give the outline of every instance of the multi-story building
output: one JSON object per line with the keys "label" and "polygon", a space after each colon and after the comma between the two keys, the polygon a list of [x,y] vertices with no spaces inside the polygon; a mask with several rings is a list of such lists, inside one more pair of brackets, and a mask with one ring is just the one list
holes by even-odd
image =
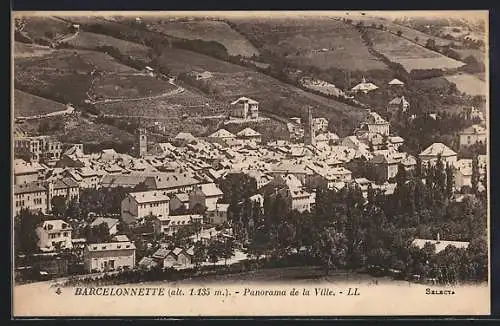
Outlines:
{"label": "multi-story building", "polygon": [[487,134],[486,130],[483,126],[479,125],[476,124],[469,127],[459,133],[459,142],[461,147],[468,146],[476,144],[486,144],[487,138]]}
{"label": "multi-story building", "polygon": [[259,102],[249,98],[245,97],[241,97],[231,103],[231,111],[230,115],[233,117],[243,119],[257,119],[259,115]]}
{"label": "multi-story building", "polygon": [[390,125],[390,123],[384,119],[377,113],[370,110],[367,110],[367,115],[364,120],[361,124],[362,129],[366,126],[369,132],[379,133],[379,134],[387,136],[389,135]]}
{"label": "multi-story building", "polygon": [[46,170],[38,163],[28,163],[21,159],[14,159],[14,184],[25,184],[38,181],[40,176],[40,169]]}
{"label": "multi-story building", "polygon": [[426,148],[419,154],[422,164],[430,164],[432,165],[436,163],[438,157],[440,157],[444,165],[449,164],[454,166],[457,160],[457,153],[455,152],[447,146],[442,143],[434,143]]}
{"label": "multi-story building", "polygon": [[44,221],[42,225],[36,228],[36,232],[38,239],[37,246],[43,251],[53,251],[59,249],[72,249],[72,229],[70,225],[62,220],[48,220]]}
{"label": "multi-story building", "polygon": [[62,143],[56,139],[50,136],[35,136],[33,137],[22,137],[15,139],[15,144],[14,148],[16,153],[23,155],[28,155],[31,161],[38,162],[42,161],[49,164],[55,163],[56,161],[60,159],[62,152]]}
{"label": "multi-story building", "polygon": [[169,198],[165,191],[151,190],[149,191],[136,192],[128,193],[121,203],[121,216],[124,222],[128,223],[132,223],[141,218],[152,215],[158,217],[165,217],[169,215]]}
{"label": "multi-story building", "polygon": [[14,215],[18,215],[23,208],[35,212],[41,211],[44,215],[47,211],[50,204],[47,202],[48,198],[47,193],[47,189],[35,181],[34,183],[18,184],[14,186],[14,198],[13,211]]}
{"label": "multi-story building", "polygon": [[212,183],[204,184],[195,187],[191,193],[190,192],[189,197],[190,202],[189,204],[190,208],[194,208],[198,205],[203,208],[209,211],[215,210],[217,202],[222,199],[223,193],[217,186],[216,184]]}
{"label": "multi-story building", "polygon": [[180,228],[188,226],[195,223],[203,224],[203,216],[198,214],[188,214],[184,215],[180,215],[158,216],[154,219],[154,227],[155,233],[160,234],[165,234],[170,236],[176,233]]}
{"label": "multi-story building", "polygon": [[101,243],[87,244],[84,250],[84,267],[87,272],[101,272],[125,269],[132,269],[135,267],[136,259],[136,248],[133,242],[128,241],[124,242],[117,242]]}

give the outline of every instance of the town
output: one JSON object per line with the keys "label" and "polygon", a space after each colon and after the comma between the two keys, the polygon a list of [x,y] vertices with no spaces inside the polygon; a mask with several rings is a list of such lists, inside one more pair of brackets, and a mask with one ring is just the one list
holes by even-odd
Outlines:
{"label": "town", "polygon": [[[43,131],[36,135],[20,132],[14,138],[12,211],[14,220],[16,282],[25,282],[51,279],[88,280],[106,277],[118,281],[164,280],[213,273],[241,273],[249,270],[293,266],[320,266],[327,276],[333,269],[435,284],[486,280],[488,275],[487,224],[488,170],[487,141],[489,135],[485,111],[465,104],[458,116],[465,126],[450,142],[430,141],[421,148],[396,131],[410,130],[413,122],[438,124],[445,122],[440,112],[413,109],[412,99],[404,96],[406,83],[391,75],[386,85],[376,84],[363,76],[347,89],[312,77],[302,80],[303,87],[328,96],[333,95],[362,107],[362,119],[347,135],[336,134],[337,122],[312,105],[301,108],[301,116],[279,117],[286,122],[287,138],[264,135],[255,127],[276,119],[254,95],[237,96],[227,102],[227,115],[214,131],[201,136],[182,130],[166,141],[158,141],[158,124],[137,123],[133,148],[128,152],[112,148],[90,149],[82,143],[66,141]],[[397,94],[387,102],[374,104],[366,99],[381,89]],[[49,117],[62,120],[83,109],[69,104]],[[209,71],[197,73],[195,82],[213,78]],[[175,86],[177,76],[169,76],[169,87]],[[157,72],[147,65],[143,70],[152,75]],[[28,118],[24,117],[15,123],[21,125]],[[45,119],[43,114],[28,119]],[[184,92],[179,86],[173,93]]]}

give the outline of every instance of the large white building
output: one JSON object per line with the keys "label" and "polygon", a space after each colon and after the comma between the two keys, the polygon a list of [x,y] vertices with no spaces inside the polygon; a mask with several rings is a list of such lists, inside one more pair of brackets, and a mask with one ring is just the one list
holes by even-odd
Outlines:
{"label": "large white building", "polygon": [[241,97],[231,103],[231,111],[230,115],[237,118],[244,119],[257,119],[258,117],[259,106],[259,102],[249,98],[245,97]]}
{"label": "large white building", "polygon": [[217,186],[217,185],[213,183],[208,183],[210,184],[205,184],[195,187],[189,196],[189,207],[192,209],[198,205],[203,208],[206,208],[206,210],[211,211],[216,209],[216,205],[219,200],[222,199],[223,194],[221,190]]}
{"label": "large white building", "polygon": [[476,124],[469,127],[459,133],[459,139],[460,145],[461,147],[466,146],[468,146],[480,143],[482,144],[486,144],[487,138],[487,134],[486,130],[483,126],[479,125]]}
{"label": "large white building", "polygon": [[42,225],[36,228],[36,232],[38,239],[37,244],[41,251],[45,251],[47,252],[54,251],[57,249],[72,249],[72,229],[70,225],[62,220],[48,220],[44,221]]}
{"label": "large white building", "polygon": [[439,157],[440,157],[444,165],[449,164],[454,166],[457,160],[457,153],[455,152],[447,146],[442,143],[434,143],[422,151],[419,155],[420,159],[423,164],[429,164],[434,165]]}
{"label": "large white building", "polygon": [[136,259],[135,254],[136,248],[133,242],[127,241],[122,242],[99,243],[91,244],[87,244],[84,250],[84,267],[87,272],[102,272],[123,269],[132,269],[135,267]]}
{"label": "large white building", "polygon": [[152,215],[158,217],[164,217],[169,215],[169,198],[165,191],[155,190],[149,190],[151,191],[133,192],[128,194],[121,202],[121,216],[124,222],[128,223],[132,223],[141,218]]}

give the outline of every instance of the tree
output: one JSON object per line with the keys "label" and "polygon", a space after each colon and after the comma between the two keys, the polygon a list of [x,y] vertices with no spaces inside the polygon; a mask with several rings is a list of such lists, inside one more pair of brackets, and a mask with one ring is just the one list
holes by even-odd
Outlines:
{"label": "tree", "polygon": [[447,164],[446,167],[446,192],[447,198],[451,198],[453,194],[454,186],[454,172],[452,166],[449,164]]}
{"label": "tree", "polygon": [[15,235],[15,248],[17,252],[23,253],[27,255],[31,255],[38,250],[38,237],[36,232],[36,228],[42,223],[41,214],[35,214],[26,209],[22,208],[20,212],[15,218],[15,223],[14,227]]}
{"label": "tree", "polygon": [[436,43],[434,39],[430,38],[426,41],[425,47],[429,49],[434,50],[436,49]]}
{"label": "tree", "polygon": [[52,213],[59,217],[63,217],[66,212],[67,208],[66,200],[66,197],[62,196],[54,196],[51,200]]}
{"label": "tree", "polygon": [[476,156],[472,161],[472,169],[471,184],[473,193],[477,194],[478,192],[479,177],[479,173],[478,160]]}
{"label": "tree", "polygon": [[198,267],[201,263],[206,261],[207,257],[206,248],[206,246],[202,244],[203,243],[199,241],[194,244],[193,253],[193,263]]}
{"label": "tree", "polygon": [[347,252],[347,240],[345,236],[332,227],[328,227],[321,231],[313,245],[313,250],[316,257],[320,259],[323,263],[324,268],[327,275],[331,269],[333,269],[345,265]]}
{"label": "tree", "polygon": [[107,223],[101,223],[101,224],[95,226],[91,226],[89,225],[84,229],[85,239],[86,237],[88,243],[100,243],[105,242],[110,239],[109,229]]}
{"label": "tree", "polygon": [[76,198],[72,198],[74,199],[71,199],[67,207],[66,211],[66,215],[68,218],[75,219],[80,219],[82,216],[82,211],[79,204],[78,200]]}
{"label": "tree", "polygon": [[397,31],[397,36],[401,37],[402,35],[402,31],[400,30]]}
{"label": "tree", "polygon": [[213,241],[208,245],[207,250],[207,254],[210,261],[211,262],[215,265],[220,257],[224,254],[223,253],[222,243],[218,241]]}

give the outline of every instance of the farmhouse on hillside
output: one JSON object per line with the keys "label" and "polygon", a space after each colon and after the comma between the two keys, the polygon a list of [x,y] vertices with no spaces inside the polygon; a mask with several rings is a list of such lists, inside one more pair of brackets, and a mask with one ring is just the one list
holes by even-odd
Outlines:
{"label": "farmhouse on hillside", "polygon": [[231,103],[231,109],[230,116],[233,117],[243,119],[257,119],[259,116],[259,102],[249,98],[245,97],[241,97]]}

